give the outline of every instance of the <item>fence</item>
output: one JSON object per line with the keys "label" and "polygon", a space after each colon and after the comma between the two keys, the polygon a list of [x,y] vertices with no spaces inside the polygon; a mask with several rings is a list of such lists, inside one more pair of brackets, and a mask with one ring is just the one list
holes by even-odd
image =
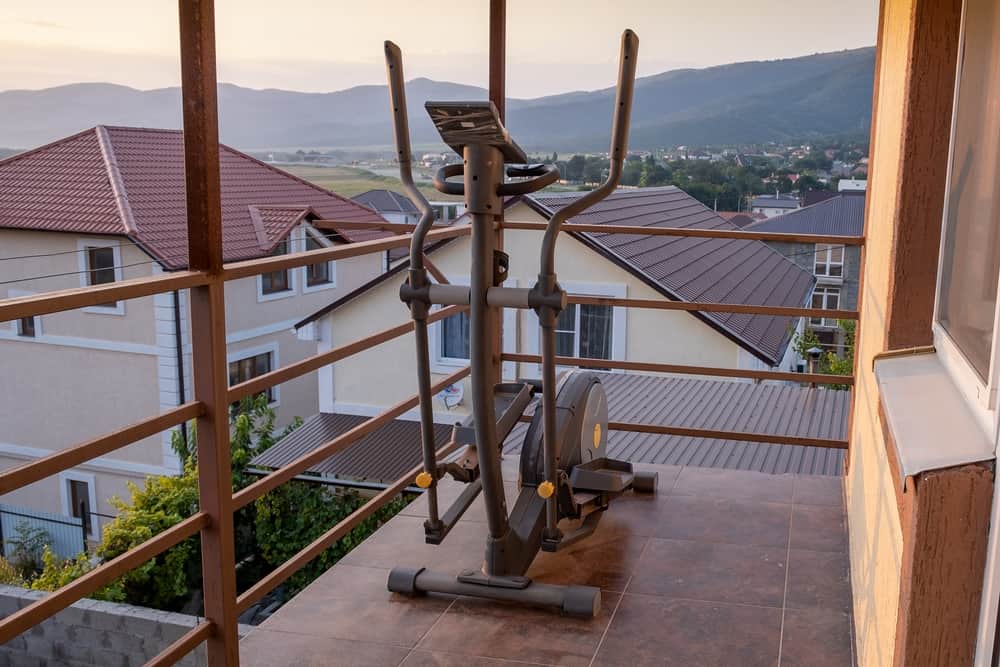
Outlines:
{"label": "fence", "polygon": [[[229,404],[412,331],[408,322],[228,388],[224,285],[225,281],[409,246],[410,234],[347,245],[223,265],[213,1],[183,0],[179,3],[187,205],[189,269],[168,274],[0,301],[0,322],[184,289],[190,289],[194,399],[165,412],[0,474],[0,495],[191,420],[196,420],[200,507],[199,512],[0,621],[0,643],[5,643],[128,571],[195,534],[201,533],[205,618],[148,663],[154,665],[172,665],[204,642],[209,665],[239,665],[237,616],[411,484],[420,468],[413,469],[241,595],[236,591],[232,513],[418,405],[413,395],[232,495],[229,453]],[[857,312],[833,310],[574,296],[569,301],[625,307],[857,319]],[[831,237],[796,234],[755,233],[740,230],[660,228],[569,224],[564,231],[828,243]],[[852,384],[853,377],[626,362],[600,362],[609,368],[839,384]],[[697,430],[700,437],[846,448],[846,441],[750,433]],[[491,25],[490,94],[502,115],[503,103],[502,13]],[[612,429],[642,432],[692,434],[693,430],[662,424],[613,423]],[[469,235],[467,225],[431,230],[427,242]],[[499,377],[501,361],[525,355],[501,355],[499,326],[492,332],[494,376]],[[506,223],[497,215],[497,242],[501,249],[504,229],[539,230],[537,223]],[[432,389],[435,393],[470,373],[465,367],[438,382]],[[836,237],[836,244],[863,245],[863,237]],[[454,306],[435,312],[435,320],[459,312],[462,308]],[[503,0],[492,0],[490,16],[495,18]],[[456,446],[452,442],[437,453],[443,457]],[[561,357],[559,363],[574,364],[583,360]],[[327,220],[347,230],[351,224]]]}
{"label": "fence", "polygon": [[44,535],[44,542],[59,558],[74,558],[82,551],[86,551],[87,534],[84,522],[81,518],[61,515],[0,503],[0,546],[5,557],[10,558],[13,543],[27,535],[29,531],[41,531]]}

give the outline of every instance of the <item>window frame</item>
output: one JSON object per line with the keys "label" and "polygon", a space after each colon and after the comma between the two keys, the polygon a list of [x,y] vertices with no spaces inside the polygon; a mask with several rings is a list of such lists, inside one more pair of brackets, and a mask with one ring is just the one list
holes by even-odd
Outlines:
{"label": "window frame", "polygon": [[[282,271],[287,275],[288,288],[283,290],[265,293],[263,286],[263,274],[257,274],[256,278],[257,292],[257,303],[283,299],[293,297],[297,295],[297,276],[300,271],[293,269],[286,269]],[[279,242],[268,256],[279,256],[291,253],[293,241],[291,233]],[[285,244],[285,252],[275,255],[274,252],[281,244]],[[267,273],[279,273],[280,271],[275,271]]]}
{"label": "window frame", "polygon": [[[123,266],[121,248],[123,241],[119,239],[83,238],[77,240],[78,253],[78,264],[80,271],[80,287],[91,287],[90,278],[92,271],[89,260],[91,248],[111,248],[113,255],[113,266],[115,278],[113,282],[121,282],[123,278]],[[97,314],[125,316],[125,300],[114,301],[114,306],[106,305],[87,306],[79,309],[83,312]]]}
{"label": "window frame", "polygon": [[[42,314],[29,317],[33,320],[34,326],[34,334],[31,336],[22,335],[20,325],[21,321],[28,318],[23,318],[9,321],[14,340],[27,341],[33,341],[38,339],[43,336],[42,325]],[[7,291],[7,298],[11,298],[33,296],[37,294],[36,292],[12,288]]]}
{"label": "window frame", "polygon": [[[817,291],[822,290],[825,294],[821,308],[829,310],[828,297],[831,291],[836,291],[837,297],[837,310],[841,310],[843,290],[839,285],[829,284],[818,284],[813,287],[813,292],[810,298],[811,307],[816,307],[811,300],[816,296]],[[834,329],[839,327],[839,320],[835,320],[830,318],[818,318],[810,317],[808,320],[810,328]]]}
{"label": "window frame", "polygon": [[[280,367],[279,354],[279,348],[277,343],[268,343],[268,344],[242,349],[231,351],[227,353],[227,382],[228,384],[229,368],[230,364],[249,359],[265,354],[269,354],[270,358],[269,364],[270,368],[269,372],[273,371]],[[276,408],[280,406],[280,383],[270,388],[271,395],[268,404],[269,407]]]}
{"label": "window frame", "polygon": [[[947,234],[949,230],[950,196],[955,156],[955,143],[957,127],[957,115],[961,92],[961,82],[966,53],[965,45],[966,35],[967,2],[963,2],[953,98],[951,127],[949,133],[949,147],[941,225],[932,325],[933,344],[938,357],[952,381],[972,410],[980,426],[995,444],[1000,430],[1000,413],[997,409],[998,377],[998,361],[1000,357],[1000,299],[995,304],[991,357],[985,381],[980,376],[959,346],[940,322],[941,293]],[[1000,297],[1000,273],[996,277]]]}
{"label": "window frame", "polygon": [[[813,271],[815,277],[822,282],[834,282],[838,284],[843,283],[846,260],[846,247],[842,244],[837,244],[817,243],[814,248]],[[821,247],[825,257],[823,264],[826,272],[821,274],[818,270],[819,264],[818,259],[820,255]],[[839,249],[841,254],[841,258],[839,262],[833,262],[832,255],[834,249]],[[840,267],[840,275],[832,275],[830,271],[832,267]]]}
{"label": "window frame", "polygon": [[90,473],[85,473],[74,469],[61,471],[58,476],[59,484],[60,501],[63,514],[71,517],[75,516],[70,505],[70,482],[74,481],[87,484],[89,508],[91,515],[90,528],[87,532],[87,538],[92,541],[98,540],[100,536],[99,518],[93,514],[98,511],[96,487],[96,476]]}
{"label": "window frame", "polygon": [[[309,285],[309,270],[311,266],[315,266],[324,263],[319,262],[301,267],[302,279],[302,292],[306,294],[337,288],[336,267],[336,261],[326,261],[328,281]],[[335,244],[323,235],[321,231],[306,222],[301,227],[301,238],[303,250],[309,250],[308,243],[310,239],[324,248],[333,247]]]}
{"label": "window frame", "polygon": [[[627,298],[628,286],[622,283],[593,283],[570,281],[559,281],[566,293],[577,295],[600,296]],[[619,361],[625,360],[627,352],[627,308],[614,305],[612,312],[611,360]],[[532,354],[540,354],[540,327],[537,316],[534,312],[529,310],[527,314],[527,346]],[[521,373],[527,377],[541,377],[541,363],[522,363]],[[579,350],[579,333],[578,328],[573,348]],[[613,369],[608,372],[625,372],[620,369]],[[578,327],[579,319],[579,307],[576,322]],[[570,367],[559,366],[558,369],[565,369]]]}
{"label": "window frame", "polygon": [[[443,355],[443,343],[444,319],[430,325],[429,330],[430,359],[432,372],[441,373],[451,373],[456,369],[468,366],[470,362],[470,358],[459,358],[447,357]],[[454,285],[470,286],[470,275],[463,276],[448,276],[449,282]],[[434,306],[432,310],[440,310],[442,306]]]}

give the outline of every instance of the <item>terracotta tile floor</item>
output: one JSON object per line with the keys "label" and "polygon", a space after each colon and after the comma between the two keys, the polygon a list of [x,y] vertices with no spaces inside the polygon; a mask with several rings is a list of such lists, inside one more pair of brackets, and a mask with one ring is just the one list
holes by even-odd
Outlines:
{"label": "terracotta tile floor", "polygon": [[[310,665],[503,667],[509,665],[595,665],[772,666],[849,667],[853,664],[846,532],[840,479],[710,469],[645,466],[661,473],[657,497],[627,495],[614,502],[594,535],[562,553],[539,555],[529,574],[542,582],[597,585],[604,590],[602,612],[593,620],[570,619],[554,612],[464,598],[432,595],[415,601],[386,591],[387,570],[395,564],[424,565],[440,571],[455,571],[481,562],[486,525],[482,508],[473,506],[441,547],[426,545],[422,539],[423,500],[419,499],[245,638],[240,646],[243,665]],[[444,484],[441,504],[457,495],[457,485]],[[512,483],[507,490],[509,505],[517,492]],[[505,462],[505,473],[514,471],[511,462]]]}

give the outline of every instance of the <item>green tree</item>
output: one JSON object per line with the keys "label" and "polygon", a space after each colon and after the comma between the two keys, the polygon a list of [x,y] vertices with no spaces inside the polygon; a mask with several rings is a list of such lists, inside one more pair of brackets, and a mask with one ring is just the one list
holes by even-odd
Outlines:
{"label": "green tree", "polygon": [[[71,582],[92,570],[95,566],[84,552],[79,554],[74,559],[60,559],[46,546],[43,556],[44,565],[42,571],[30,584],[30,589],[42,591],[53,591]],[[99,589],[88,597],[96,599],[123,603],[126,599],[121,580],[116,580]],[[20,585],[26,585],[23,581]]]}

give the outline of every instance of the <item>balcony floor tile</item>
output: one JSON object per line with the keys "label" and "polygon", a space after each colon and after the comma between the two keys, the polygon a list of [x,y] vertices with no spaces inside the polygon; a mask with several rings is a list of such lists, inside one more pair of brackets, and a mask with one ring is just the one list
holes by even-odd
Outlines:
{"label": "balcony floor tile", "polygon": [[[590,621],[562,617],[555,612],[468,598],[433,595],[412,600],[386,591],[387,570],[396,565],[423,566],[446,572],[482,564],[487,525],[480,498],[440,547],[422,543],[426,501],[417,500],[248,635],[240,644],[243,664],[505,667],[515,665],[683,665],[687,666],[760,665],[835,667],[852,664],[851,599],[840,479],[645,465],[660,472],[659,493],[653,497],[627,494],[614,502],[591,537],[556,554],[540,553],[528,574],[541,582],[594,585],[604,589],[601,615]],[[509,506],[513,504],[517,466],[504,461]],[[461,489],[447,480],[441,488],[442,507]]]}

